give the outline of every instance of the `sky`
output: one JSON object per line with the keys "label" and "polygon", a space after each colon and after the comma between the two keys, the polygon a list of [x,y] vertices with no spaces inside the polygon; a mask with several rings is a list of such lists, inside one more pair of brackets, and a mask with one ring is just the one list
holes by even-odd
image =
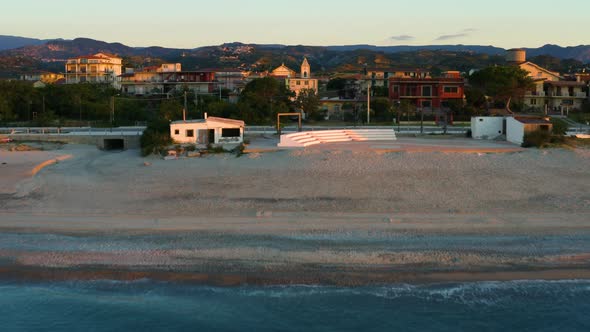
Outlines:
{"label": "sky", "polygon": [[590,43],[589,22],[590,0],[570,0],[566,3],[553,0],[294,0],[98,0],[3,0],[0,16],[0,35],[12,35],[44,39],[85,37],[111,42],[119,42],[131,46],[156,46],[190,48],[238,41],[245,43],[303,45],[351,45],[355,44],[392,45],[471,44],[496,46],[505,48],[520,47],[537,47],[547,44],[570,46]]}

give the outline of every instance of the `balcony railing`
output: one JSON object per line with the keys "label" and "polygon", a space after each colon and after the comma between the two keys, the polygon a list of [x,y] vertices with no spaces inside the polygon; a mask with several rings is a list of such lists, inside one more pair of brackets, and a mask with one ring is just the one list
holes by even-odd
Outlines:
{"label": "balcony railing", "polygon": [[524,96],[529,97],[545,97],[546,95],[547,94],[543,91],[533,91],[529,92]]}

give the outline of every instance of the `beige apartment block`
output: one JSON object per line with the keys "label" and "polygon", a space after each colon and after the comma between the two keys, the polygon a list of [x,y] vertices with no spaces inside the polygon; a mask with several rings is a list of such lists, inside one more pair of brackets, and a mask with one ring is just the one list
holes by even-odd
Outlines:
{"label": "beige apartment block", "polygon": [[65,71],[66,84],[89,83],[105,83],[113,85],[114,88],[120,88],[120,76],[122,72],[122,58],[105,53],[97,53],[97,54],[68,59],[65,66]]}

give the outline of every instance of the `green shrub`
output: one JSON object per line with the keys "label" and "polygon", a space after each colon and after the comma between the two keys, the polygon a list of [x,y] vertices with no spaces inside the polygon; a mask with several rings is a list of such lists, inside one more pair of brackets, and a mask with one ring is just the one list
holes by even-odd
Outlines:
{"label": "green shrub", "polygon": [[567,123],[564,121],[560,119],[556,118],[551,118],[551,123],[553,124],[553,128],[552,131],[554,135],[565,135],[569,127]]}
{"label": "green shrub", "polygon": [[207,147],[207,152],[215,154],[222,153],[228,152],[221,146],[213,146],[212,144],[208,144]]}
{"label": "green shrub", "polygon": [[245,146],[244,144],[240,144],[240,145],[233,150],[233,151],[236,155],[238,157],[242,156],[244,154]]}
{"label": "green shrub", "polygon": [[550,143],[551,139],[551,132],[544,130],[536,130],[536,131],[525,133],[522,145],[522,147],[535,147],[539,148],[546,147]]}
{"label": "green shrub", "polygon": [[151,154],[158,153],[169,145],[173,142],[170,136],[169,127],[169,123],[166,121],[159,120],[148,124],[146,129],[143,133],[140,140],[141,148],[141,155],[146,156]]}

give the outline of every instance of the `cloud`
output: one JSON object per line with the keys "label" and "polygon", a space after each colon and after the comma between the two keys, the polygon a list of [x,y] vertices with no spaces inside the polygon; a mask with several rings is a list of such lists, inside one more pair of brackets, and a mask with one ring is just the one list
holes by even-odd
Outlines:
{"label": "cloud", "polygon": [[414,36],[406,35],[397,35],[395,36],[391,36],[389,39],[389,40],[394,41],[407,41],[415,39],[415,37]]}
{"label": "cloud", "polygon": [[472,32],[473,33],[479,30],[475,28],[464,28],[466,29],[462,29],[459,33],[453,34],[442,35],[436,38],[435,41],[444,41],[448,40],[461,38],[470,36]]}
{"label": "cloud", "polygon": [[465,32],[462,32],[462,33],[443,35],[442,35],[435,39],[435,41],[444,41],[454,39],[461,38],[469,36],[469,34]]}

